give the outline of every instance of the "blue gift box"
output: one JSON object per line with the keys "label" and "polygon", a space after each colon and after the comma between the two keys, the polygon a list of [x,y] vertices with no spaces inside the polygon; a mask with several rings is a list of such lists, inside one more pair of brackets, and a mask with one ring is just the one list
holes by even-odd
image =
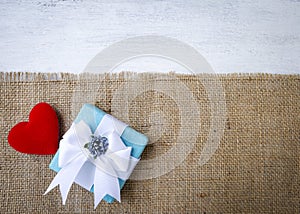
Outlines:
{"label": "blue gift box", "polygon": [[[127,126],[123,132],[121,136],[121,138],[125,145],[132,148],[131,152],[131,156],[135,157],[136,158],[140,158],[141,155],[146,145],[147,145],[148,139],[146,136],[138,132],[132,128],[128,126]],[[88,124],[92,131],[93,133],[99,124],[106,113],[95,106],[90,104],[84,104],[74,122],[77,123],[81,121],[82,120],[87,124]],[[60,170],[58,164],[59,150],[58,150],[51,162],[49,166],[49,168],[57,172]],[[107,203],[112,203],[114,200],[113,196],[107,195],[103,198]],[[120,189],[122,189],[126,181],[119,178],[119,181]],[[90,191],[93,192],[93,186]]]}

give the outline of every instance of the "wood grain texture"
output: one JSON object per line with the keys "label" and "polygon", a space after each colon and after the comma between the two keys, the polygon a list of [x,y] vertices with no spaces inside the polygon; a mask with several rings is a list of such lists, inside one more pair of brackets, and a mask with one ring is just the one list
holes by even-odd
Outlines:
{"label": "wood grain texture", "polygon": [[[208,61],[218,73],[242,72],[299,73],[300,69],[300,26],[300,2],[292,0],[260,1],[241,1],[237,0],[229,1],[224,0],[216,1],[131,1],[127,0],[111,1],[103,1],[89,0],[83,1],[73,0],[47,0],[33,1],[19,0],[15,1],[1,0],[0,5],[0,71],[69,72],[80,73],[91,58],[104,48],[118,41],[129,37],[153,34],[166,36],[178,39],[196,48]],[[158,66],[155,70],[177,70],[177,68],[167,66],[162,68]],[[131,64],[130,70],[141,69]]]}

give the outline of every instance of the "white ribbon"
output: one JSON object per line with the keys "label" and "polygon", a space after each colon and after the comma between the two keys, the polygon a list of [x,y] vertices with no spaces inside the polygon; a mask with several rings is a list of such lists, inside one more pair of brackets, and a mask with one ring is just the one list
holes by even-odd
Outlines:
{"label": "white ribbon", "polygon": [[120,202],[120,190],[118,178],[125,180],[128,179],[139,160],[131,156],[130,157],[132,147],[126,147],[120,137],[127,125],[107,114],[103,117],[94,134],[96,136],[103,136],[107,138],[109,143],[107,151],[103,154],[95,158],[91,155],[88,149],[83,146],[90,141],[92,133],[87,124],[83,120],[76,124],[74,122],[70,129],[65,134],[60,142],[58,165],[61,169],[57,174],[49,186],[45,193],[46,194],[59,184],[63,205],[66,202],[67,196],[73,182],[75,182],[89,191],[94,184],[94,207],[95,209],[105,195],[108,194]]}

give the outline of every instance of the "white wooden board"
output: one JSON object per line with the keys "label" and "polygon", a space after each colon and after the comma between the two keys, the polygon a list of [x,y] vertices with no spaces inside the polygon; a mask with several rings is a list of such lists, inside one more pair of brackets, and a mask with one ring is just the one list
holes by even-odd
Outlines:
{"label": "white wooden board", "polygon": [[[208,61],[217,73],[245,72],[292,73],[300,73],[300,2],[288,0],[260,1],[241,1],[237,0],[231,1],[224,0],[212,1],[131,1],[127,0],[119,1],[105,1],[87,0],[83,1],[71,0],[61,1],[57,0],[23,1],[0,0],[0,71],[64,72],[80,73],[91,58],[104,48],[116,42],[129,37],[145,35],[162,35],[178,39],[196,48]],[[162,66],[158,64],[153,67],[147,66],[152,70],[177,70],[176,66]],[[126,68],[132,70],[141,70],[142,67],[132,64]]]}

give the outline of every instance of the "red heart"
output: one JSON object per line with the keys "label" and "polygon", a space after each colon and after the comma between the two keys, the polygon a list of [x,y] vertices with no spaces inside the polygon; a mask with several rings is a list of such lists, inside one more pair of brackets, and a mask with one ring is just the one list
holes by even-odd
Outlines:
{"label": "red heart", "polygon": [[56,113],[50,105],[46,103],[39,103],[34,106],[30,113],[29,118],[29,122],[21,122],[14,126],[10,131],[8,137],[8,141],[10,145],[16,150],[23,153],[32,154],[40,154],[42,155],[55,154],[58,148],[59,130],[59,125]]}

